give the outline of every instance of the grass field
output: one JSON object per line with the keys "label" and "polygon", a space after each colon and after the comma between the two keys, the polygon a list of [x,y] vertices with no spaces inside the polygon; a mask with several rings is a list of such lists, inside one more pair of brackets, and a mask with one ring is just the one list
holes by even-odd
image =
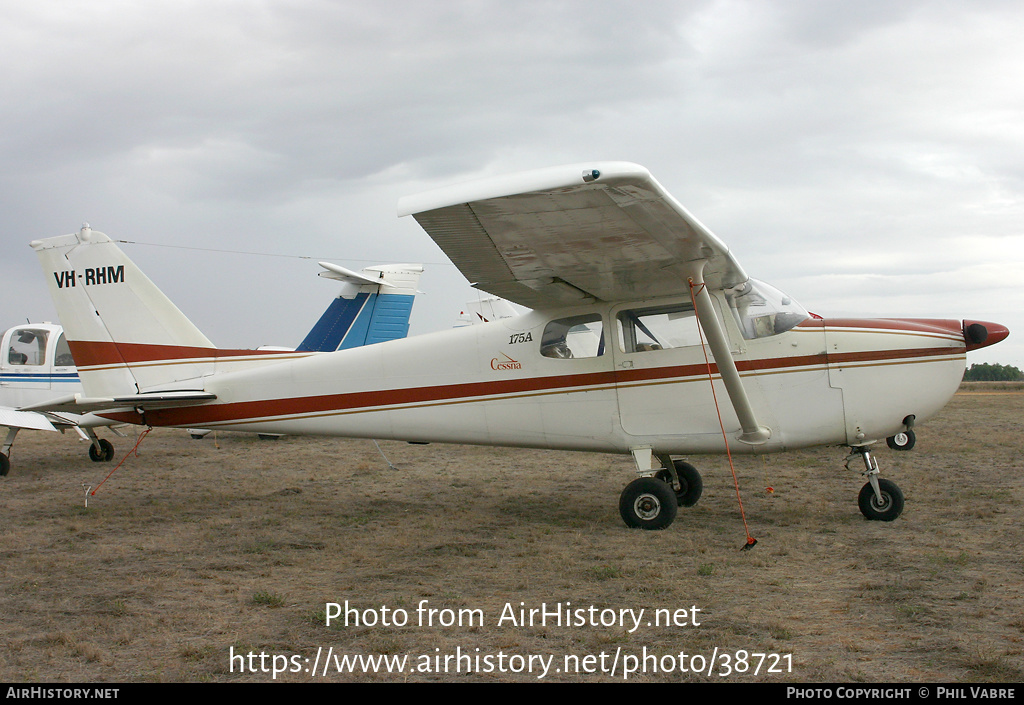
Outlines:
{"label": "grass field", "polygon": [[[917,447],[908,453],[877,450],[883,476],[898,482],[907,497],[904,515],[894,523],[866,522],[857,509],[861,463],[844,468],[845,448],[830,448],[736,459],[743,504],[756,548],[740,551],[747,538],[726,460],[716,456],[690,459],[704,473],[705,497],[664,532],[627,530],[617,514],[618,493],[633,475],[629,458],[526,450],[381,443],[394,468],[390,469],[371,441],[285,438],[270,442],[239,434],[193,441],[182,431],[156,430],[86,504],[85,485],[95,486],[114,465],[91,463],[76,436],[25,432],[15,445],[11,474],[0,482],[0,681],[269,681],[276,654],[279,681],[618,681],[631,664],[633,681],[1002,681],[1024,681],[1024,440],[1024,394],[973,386],[917,431]],[[408,656],[402,674],[322,671],[322,658],[330,647],[334,654]],[[580,625],[524,625],[501,616],[555,605],[582,610]],[[327,603],[346,603],[375,625],[325,625]],[[135,441],[115,438],[119,460]],[[645,610],[638,628],[622,610]],[[231,654],[268,656],[246,660],[247,673]],[[655,609],[675,623],[654,624]]]}

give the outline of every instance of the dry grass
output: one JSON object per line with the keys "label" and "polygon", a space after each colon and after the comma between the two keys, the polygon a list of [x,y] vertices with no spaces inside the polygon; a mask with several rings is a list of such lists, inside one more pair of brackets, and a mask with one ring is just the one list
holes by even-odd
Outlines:
{"label": "dry grass", "polygon": [[[891,524],[866,522],[855,507],[860,473],[843,469],[844,449],[819,449],[778,456],[738,458],[737,467],[755,549],[740,552],[745,536],[727,464],[720,458],[695,458],[705,477],[705,497],[665,532],[628,531],[617,516],[617,498],[632,472],[628,459],[610,456],[433,445],[381,444],[399,471],[389,470],[370,441],[287,438],[268,442],[240,435],[191,441],[183,431],[157,430],[85,506],[83,483],[95,485],[111,468],[88,462],[85,445],[70,436],[25,432],[16,444],[11,475],[0,482],[3,523],[0,544],[0,681],[268,681],[271,675],[230,672],[229,649],[314,658],[319,646],[347,653],[440,654],[454,652],[556,655],[614,653],[697,654],[741,650],[792,654],[793,673],[732,676],[729,680],[862,681],[1022,681],[1024,673],[1022,455],[1024,394],[958,395],[940,417],[918,427],[918,446],[911,453],[878,452],[883,475],[899,482],[908,499],[904,516]],[[496,625],[504,605],[567,602],[579,607],[669,609],[699,607],[701,626],[621,628]],[[482,610],[485,624],[460,627],[327,627],[324,603],[347,601],[363,609],[414,609],[424,599],[433,608]],[[536,674],[466,674],[333,674],[327,680],[535,680]],[[724,680],[716,676],[673,673],[637,675],[632,680]],[[546,680],[613,680],[609,675],[551,673]],[[279,680],[310,680],[302,673],[282,675]],[[132,445],[122,438],[118,458]]]}

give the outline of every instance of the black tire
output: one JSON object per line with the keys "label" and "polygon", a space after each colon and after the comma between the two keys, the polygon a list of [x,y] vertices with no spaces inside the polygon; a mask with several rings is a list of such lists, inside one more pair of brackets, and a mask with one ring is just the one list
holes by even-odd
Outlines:
{"label": "black tire", "polygon": [[912,429],[905,432],[899,433],[887,438],[886,442],[889,448],[898,451],[909,451],[916,445],[916,435]]}
{"label": "black tire", "polygon": [[866,483],[860,492],[858,500],[859,507],[863,515],[869,520],[886,521],[893,521],[901,515],[904,507],[904,497],[902,492],[896,484],[886,479],[879,479],[879,487],[882,497],[882,504],[878,502],[870,483]]}
{"label": "black tire", "polygon": [[[677,459],[674,463],[680,483],[680,489],[676,494],[678,507],[692,507],[699,501],[703,490],[702,477],[695,467],[688,463]],[[671,476],[667,470],[663,469],[656,472],[656,477],[671,485]]]}
{"label": "black tire", "polygon": [[678,510],[678,502],[670,485],[654,477],[643,477],[635,480],[626,486],[620,497],[619,507],[621,516],[628,527],[649,530],[660,530],[668,527],[673,522]]}
{"label": "black tire", "polygon": [[9,459],[6,455],[0,454],[0,477],[8,475],[10,468],[10,463]]}
{"label": "black tire", "polygon": [[92,461],[97,462],[109,462],[114,456],[115,451],[113,446],[107,439],[99,439],[99,444],[100,448],[98,451],[95,444],[90,444],[89,451],[89,456]]}
{"label": "black tire", "polygon": [[692,507],[698,502],[702,495],[703,488],[702,477],[695,467],[688,463],[683,461],[674,461],[677,474],[683,487],[677,495],[679,502],[679,506],[686,507]]}

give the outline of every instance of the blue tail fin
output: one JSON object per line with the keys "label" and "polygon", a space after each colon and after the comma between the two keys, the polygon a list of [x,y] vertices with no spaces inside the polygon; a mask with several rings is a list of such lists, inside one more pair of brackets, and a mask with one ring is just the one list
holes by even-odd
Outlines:
{"label": "blue tail fin", "polygon": [[326,270],[321,276],[343,281],[342,291],[295,350],[300,351],[326,352],[357,347],[404,337],[408,334],[410,318],[419,278],[423,270],[421,265],[386,265],[368,268],[359,273],[328,263],[320,263]]}

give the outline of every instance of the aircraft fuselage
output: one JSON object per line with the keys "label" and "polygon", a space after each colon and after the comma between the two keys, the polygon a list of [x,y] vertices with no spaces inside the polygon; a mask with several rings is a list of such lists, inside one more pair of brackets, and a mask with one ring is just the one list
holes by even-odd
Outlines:
{"label": "aircraft fuselage", "polygon": [[[967,346],[960,321],[807,319],[783,332],[742,330],[737,316],[721,315],[735,361],[759,422],[771,431],[768,441],[755,445],[734,442],[740,426],[713,361],[714,395],[705,353],[689,300],[677,298],[529,313],[520,317],[361,348],[311,356],[207,377],[204,391],[216,393],[217,401],[197,407],[148,411],[144,422],[156,426],[196,426],[267,433],[329,435],[625,453],[642,446],[661,454],[716,453],[725,449],[718,411],[733,450],[764,453],[822,444],[863,445],[899,432],[910,415],[921,421],[937,412],[952,397],[963,375]],[[140,424],[144,420],[132,411],[106,416]],[[725,295],[716,295],[715,307],[730,311]]]}

